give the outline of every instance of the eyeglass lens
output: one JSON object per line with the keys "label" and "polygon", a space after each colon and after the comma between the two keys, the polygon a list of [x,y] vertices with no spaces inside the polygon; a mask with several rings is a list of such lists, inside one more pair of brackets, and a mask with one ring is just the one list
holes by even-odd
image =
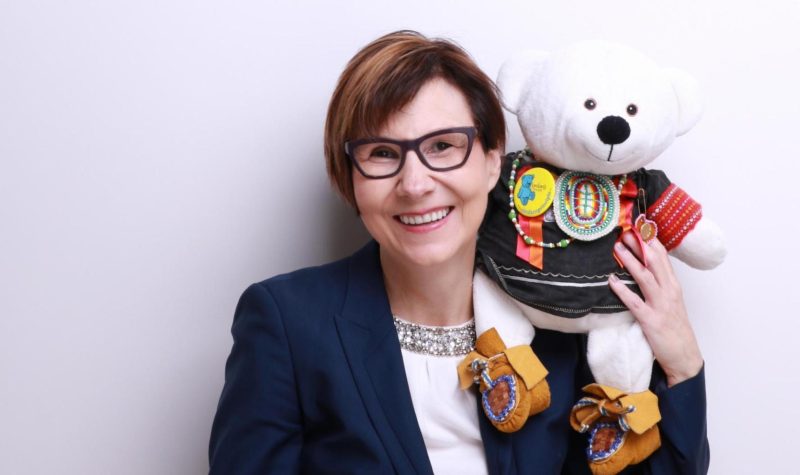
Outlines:
{"label": "eyeglass lens", "polygon": [[[448,169],[459,165],[465,161],[469,147],[469,136],[463,132],[448,132],[425,138],[419,145],[419,150],[422,154],[423,162],[430,168],[434,170]],[[390,175],[398,171],[402,163],[403,147],[395,143],[387,142],[378,142],[358,145],[352,152],[354,158],[363,172],[372,176],[379,176]]]}

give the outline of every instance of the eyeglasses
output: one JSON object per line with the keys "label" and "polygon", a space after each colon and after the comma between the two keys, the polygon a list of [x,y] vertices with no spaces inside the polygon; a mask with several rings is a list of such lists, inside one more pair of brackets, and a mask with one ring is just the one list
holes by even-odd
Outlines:
{"label": "eyeglasses", "polygon": [[469,157],[477,131],[476,127],[457,127],[444,129],[432,132],[413,140],[395,140],[387,138],[368,138],[345,142],[345,152],[361,174],[367,178],[376,179],[388,178],[396,175],[403,167],[407,153],[411,150],[415,151],[422,163],[431,170],[438,171],[447,171],[459,168],[464,165]]}

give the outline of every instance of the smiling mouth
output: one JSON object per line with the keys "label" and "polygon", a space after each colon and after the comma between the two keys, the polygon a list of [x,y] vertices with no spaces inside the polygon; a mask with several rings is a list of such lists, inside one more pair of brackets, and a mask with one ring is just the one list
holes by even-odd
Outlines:
{"label": "smiling mouth", "polygon": [[447,207],[423,214],[406,214],[396,215],[395,219],[399,220],[402,224],[416,226],[433,223],[443,219],[452,211],[453,207]]}

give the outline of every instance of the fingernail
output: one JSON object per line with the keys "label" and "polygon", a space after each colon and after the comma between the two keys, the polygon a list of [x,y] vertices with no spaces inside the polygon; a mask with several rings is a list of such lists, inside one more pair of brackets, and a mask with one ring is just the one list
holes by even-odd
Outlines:
{"label": "fingernail", "polygon": [[627,250],[625,246],[620,242],[616,242],[614,246],[615,250],[622,252]]}
{"label": "fingernail", "polygon": [[614,273],[610,274],[609,279],[612,282],[618,282],[619,280],[619,279],[616,274],[612,274]]}

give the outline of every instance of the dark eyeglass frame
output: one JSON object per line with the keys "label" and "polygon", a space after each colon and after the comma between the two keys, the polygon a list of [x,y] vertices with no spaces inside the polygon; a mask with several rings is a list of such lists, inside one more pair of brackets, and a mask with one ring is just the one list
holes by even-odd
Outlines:
{"label": "dark eyeglass frame", "polygon": [[[468,127],[463,127],[447,128],[434,131],[412,140],[397,140],[379,137],[367,138],[352,141],[348,141],[344,143],[345,153],[357,169],[364,177],[372,179],[381,179],[393,177],[399,173],[403,168],[408,151],[413,150],[424,165],[431,170],[441,172],[448,171],[462,167],[466,162],[471,154],[471,150],[477,133],[477,128],[473,126]],[[445,167],[434,167],[425,159],[424,155],[421,151],[420,146],[425,140],[438,135],[448,134],[446,133],[464,133],[468,138],[468,143],[464,159],[458,164]],[[359,146],[371,143],[385,143],[395,145],[400,147],[401,151],[398,168],[392,173],[384,175],[371,175],[365,172],[359,165],[352,152]]]}

